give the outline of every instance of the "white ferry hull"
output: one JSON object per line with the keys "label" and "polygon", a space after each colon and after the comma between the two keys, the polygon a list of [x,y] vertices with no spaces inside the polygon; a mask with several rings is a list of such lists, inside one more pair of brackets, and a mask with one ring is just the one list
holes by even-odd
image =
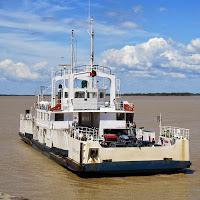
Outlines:
{"label": "white ferry hull", "polygon": [[147,160],[125,161],[104,162],[98,163],[79,163],[68,157],[67,156],[68,152],[66,151],[64,152],[65,156],[63,156],[62,149],[50,148],[43,144],[35,140],[30,137],[28,137],[21,133],[18,133],[24,142],[41,151],[47,156],[62,166],[82,176],[93,175],[114,175],[133,174],[138,175],[143,174],[147,174],[170,173],[175,173],[181,171],[190,167],[191,163],[190,161],[165,159],[161,160]]}

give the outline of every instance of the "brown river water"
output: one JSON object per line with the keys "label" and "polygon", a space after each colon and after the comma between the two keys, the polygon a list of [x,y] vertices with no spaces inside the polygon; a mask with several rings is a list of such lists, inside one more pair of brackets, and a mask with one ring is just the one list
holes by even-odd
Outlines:
{"label": "brown river water", "polygon": [[170,199],[177,200],[196,200],[200,199],[200,97],[128,97],[129,102],[134,102],[136,109],[135,120],[138,126],[144,126],[149,129],[158,131],[158,125],[156,117],[161,112],[163,116],[163,125],[169,125],[178,126],[190,129],[190,148],[192,165],[191,170],[187,174],[183,173],[168,175],[134,176],[120,177],[85,178],[81,178],[57,164],[36,150],[27,145],[21,141],[18,135],[19,123],[19,114],[29,107],[35,101],[35,97],[6,97],[2,96],[0,99],[0,192],[4,192],[16,196],[22,196],[29,199],[41,200],[84,199],[107,200],[105,199],[140,200]]}

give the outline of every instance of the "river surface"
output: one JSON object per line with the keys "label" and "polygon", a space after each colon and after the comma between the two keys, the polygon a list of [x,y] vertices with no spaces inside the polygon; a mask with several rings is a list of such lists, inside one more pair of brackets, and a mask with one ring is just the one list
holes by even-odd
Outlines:
{"label": "river surface", "polygon": [[200,199],[200,97],[128,97],[129,101],[134,102],[136,109],[135,120],[138,126],[144,126],[149,129],[158,131],[158,125],[156,117],[161,112],[163,116],[163,125],[169,125],[178,126],[190,129],[190,148],[192,165],[190,173],[185,174],[183,173],[168,175],[137,176],[121,177],[85,178],[81,178],[60,166],[36,150],[22,142],[18,136],[19,122],[19,114],[30,107],[35,100],[35,97],[6,97],[2,96],[0,99],[0,192],[4,192],[16,196],[22,196],[34,200],[58,200],[67,199],[71,200],[76,199],[107,200],[105,199],[140,200],[170,199],[177,200],[196,200]]}

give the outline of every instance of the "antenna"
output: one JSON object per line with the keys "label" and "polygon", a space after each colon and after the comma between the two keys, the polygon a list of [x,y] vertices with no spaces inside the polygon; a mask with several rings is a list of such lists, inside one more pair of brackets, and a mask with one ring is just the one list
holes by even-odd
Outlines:
{"label": "antenna", "polygon": [[90,20],[90,63],[91,69],[93,69],[94,63],[94,34],[93,25],[93,21],[94,21],[92,17]]}
{"label": "antenna", "polygon": [[89,26],[90,42],[90,65],[92,71],[94,64],[94,37],[93,22],[94,20],[91,16],[91,0],[89,0],[88,3],[89,4],[88,7],[89,7],[88,10]]}
{"label": "antenna", "polygon": [[157,116],[157,120],[159,123],[160,134],[161,136],[162,126],[162,115],[161,112],[159,116]]}
{"label": "antenna", "polygon": [[91,0],[89,0],[88,3],[88,18],[90,21],[91,17]]}
{"label": "antenna", "polygon": [[74,63],[74,55],[75,57],[74,50],[74,30],[72,30],[71,35],[71,68],[70,69],[71,73],[73,73]]}
{"label": "antenna", "polygon": [[74,58],[75,56],[74,61],[75,59],[74,63],[75,61],[75,66],[77,66],[77,59],[78,55],[77,46],[77,39],[75,37],[75,54]]}

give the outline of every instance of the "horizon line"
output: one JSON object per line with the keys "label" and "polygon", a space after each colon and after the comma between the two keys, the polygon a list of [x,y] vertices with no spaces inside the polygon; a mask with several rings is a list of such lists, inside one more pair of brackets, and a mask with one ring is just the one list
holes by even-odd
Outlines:
{"label": "horizon line", "polygon": [[[138,92],[140,93],[122,93],[121,96],[200,96],[200,93],[186,92],[152,92],[142,93]],[[36,96],[38,95],[30,94],[0,94],[0,96]],[[52,96],[49,94],[45,94],[47,95],[43,95],[46,96]],[[108,93],[107,95],[109,95]]]}

